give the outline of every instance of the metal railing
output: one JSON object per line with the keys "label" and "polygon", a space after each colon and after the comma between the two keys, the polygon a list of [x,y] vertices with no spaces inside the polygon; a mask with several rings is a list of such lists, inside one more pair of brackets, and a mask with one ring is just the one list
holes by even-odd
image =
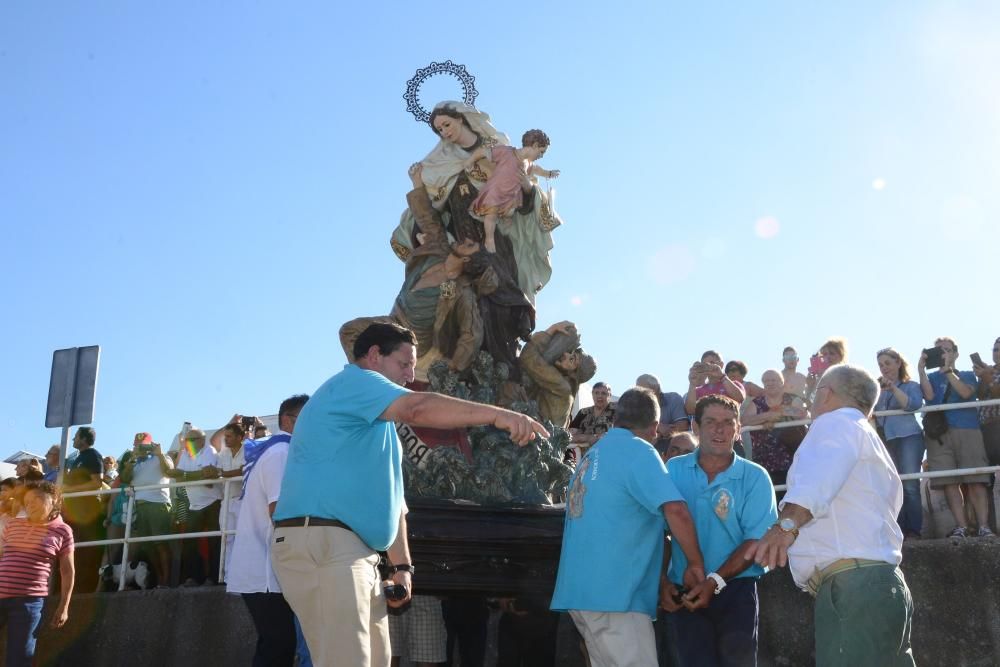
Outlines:
{"label": "metal railing", "polygon": [[[236,534],[235,527],[228,527],[229,512],[232,496],[232,486],[243,481],[243,476],[186,482],[168,482],[163,484],[134,486],[126,486],[127,502],[124,513],[124,537],[77,543],[76,548],[92,547],[123,544],[118,590],[124,590],[126,583],[126,566],[130,544],[216,537],[220,538],[219,584],[225,582],[225,568],[227,545],[225,537]],[[219,513],[220,530],[136,537],[131,535],[135,506],[135,491],[156,490],[171,488],[215,485],[223,483],[223,495]],[[901,415],[1000,405],[1000,399],[983,400],[941,405],[925,406],[915,411],[895,410],[880,411],[873,414],[877,417]],[[911,473],[900,476],[902,480],[945,477],[957,477],[1000,472],[1000,465],[942,471]],[[81,497],[119,494],[121,488],[67,493],[63,497]],[[771,428],[776,429],[811,424],[812,418],[775,423]],[[741,431],[747,433],[769,428],[762,425],[744,427]],[[775,491],[785,490],[787,485],[775,485]]]}
{"label": "metal railing", "polygon": [[[1000,405],[1000,399],[990,399],[981,401],[973,401],[926,406],[914,411],[909,411],[900,409],[877,411],[873,413],[873,417],[883,417],[935,412]],[[964,468],[942,471],[924,471],[899,475],[902,480],[948,477],[959,477],[1000,472],[1000,466],[986,466],[974,468]],[[769,427],[762,425],[749,426],[741,428],[741,434],[770,429],[788,428],[812,423],[813,418],[779,422]],[[774,487],[776,491],[787,490],[787,485],[781,484]]]}
{"label": "metal railing", "polygon": [[[221,542],[219,561],[219,583],[225,583],[225,570],[227,543],[225,537],[236,534],[235,527],[228,527],[229,512],[232,496],[232,485],[242,482],[242,476],[185,482],[169,482],[161,484],[136,486],[132,485],[125,486],[127,501],[124,510],[124,537],[76,543],[75,548],[122,545],[121,564],[118,586],[119,591],[125,588],[130,544],[219,537]],[[223,484],[223,497],[221,501],[219,518],[220,530],[195,532],[171,533],[163,535],[139,536],[132,536],[132,523],[135,512],[135,492],[171,488],[216,485]],[[120,494],[122,489],[117,488],[67,493],[62,497],[69,498]]]}

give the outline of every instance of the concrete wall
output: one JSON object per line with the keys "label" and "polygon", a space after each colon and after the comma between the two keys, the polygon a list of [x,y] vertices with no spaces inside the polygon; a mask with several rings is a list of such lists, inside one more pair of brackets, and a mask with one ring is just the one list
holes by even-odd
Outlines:
{"label": "concrete wall", "polygon": [[[212,587],[77,596],[72,606],[70,624],[61,631],[44,630],[40,637],[40,665],[156,667],[170,665],[224,667],[230,665],[249,665],[256,634],[240,598],[226,595],[220,587]],[[1000,543],[969,540],[957,546],[945,540],[930,540],[906,546],[903,568],[912,592],[916,609],[913,628],[913,644],[918,665],[977,666],[1000,665],[1000,583]],[[812,665],[812,598],[794,588],[786,569],[764,577],[761,587],[760,663],[763,667]],[[560,665],[582,664],[573,654],[572,641],[560,641]]]}

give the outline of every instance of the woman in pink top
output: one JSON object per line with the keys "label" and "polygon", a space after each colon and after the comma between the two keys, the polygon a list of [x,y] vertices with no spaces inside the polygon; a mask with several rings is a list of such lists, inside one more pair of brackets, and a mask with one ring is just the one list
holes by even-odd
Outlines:
{"label": "woman in pink top", "polygon": [[27,483],[24,499],[27,518],[14,519],[5,526],[0,542],[0,629],[6,626],[6,666],[11,667],[27,667],[32,663],[36,643],[35,634],[41,619],[43,603],[48,593],[48,583],[53,563],[58,560],[61,578],[61,596],[52,620],[53,627],[60,627],[66,623],[74,581],[73,536],[71,529],[59,516],[59,492],[51,481]]}

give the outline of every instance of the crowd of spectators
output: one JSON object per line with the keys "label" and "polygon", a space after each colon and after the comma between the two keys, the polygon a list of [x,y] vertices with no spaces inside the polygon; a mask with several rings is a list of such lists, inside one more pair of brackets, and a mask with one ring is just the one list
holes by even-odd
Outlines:
{"label": "crowd of spectators", "polygon": [[[76,543],[124,537],[127,497],[135,497],[131,535],[137,537],[219,531],[223,484],[179,486],[170,483],[238,477],[243,474],[243,444],[247,439],[268,437],[269,433],[260,418],[237,416],[214,433],[209,443],[205,432],[187,423],[167,451],[147,432],[136,433],[131,447],[119,456],[106,456],[98,449],[96,429],[81,426],[74,435],[59,488],[59,513],[74,535]],[[135,543],[129,547],[128,584],[143,588],[176,586],[213,585],[218,582],[220,538],[207,538]],[[25,517],[23,494],[28,483],[44,481],[56,484],[60,471],[60,445],[51,445],[43,461],[29,456],[18,461],[14,477],[3,480],[0,508],[0,531],[14,517]],[[76,592],[116,591],[123,552],[122,544],[75,549]],[[239,509],[240,483],[232,482],[227,530],[234,530]],[[62,494],[99,490],[113,491],[102,495],[62,498]],[[143,576],[132,575],[141,561]]]}

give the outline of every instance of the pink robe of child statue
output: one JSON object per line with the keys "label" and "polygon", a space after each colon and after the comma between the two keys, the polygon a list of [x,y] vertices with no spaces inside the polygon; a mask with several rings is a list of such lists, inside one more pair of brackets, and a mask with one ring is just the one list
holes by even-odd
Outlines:
{"label": "pink robe of child statue", "polygon": [[487,151],[487,158],[496,164],[494,170],[470,207],[471,214],[481,217],[492,214],[502,217],[509,215],[511,211],[521,206],[523,202],[522,182],[525,176],[523,160],[518,158],[514,148],[510,146],[498,145]]}

